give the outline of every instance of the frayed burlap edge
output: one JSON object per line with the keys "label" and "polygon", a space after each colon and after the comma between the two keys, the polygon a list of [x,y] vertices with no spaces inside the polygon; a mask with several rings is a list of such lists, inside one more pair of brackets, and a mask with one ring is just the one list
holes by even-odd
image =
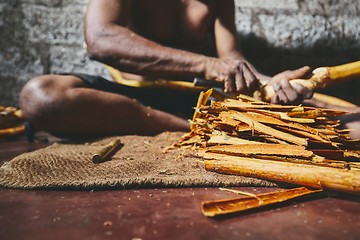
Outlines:
{"label": "frayed burlap edge", "polygon": [[[174,133],[166,132],[153,137],[143,136],[129,136],[109,137],[90,142],[85,141],[56,143],[48,147],[31,152],[22,154],[7,162],[0,167],[0,186],[11,188],[34,189],[109,189],[114,188],[118,189],[164,187],[247,186],[276,186],[275,184],[267,181],[246,177],[220,174],[206,171],[201,163],[191,150],[181,149],[166,150],[166,148],[178,140],[183,133]],[[98,164],[94,164],[91,159],[92,155],[102,147],[117,137],[125,145],[112,156],[110,161]]]}

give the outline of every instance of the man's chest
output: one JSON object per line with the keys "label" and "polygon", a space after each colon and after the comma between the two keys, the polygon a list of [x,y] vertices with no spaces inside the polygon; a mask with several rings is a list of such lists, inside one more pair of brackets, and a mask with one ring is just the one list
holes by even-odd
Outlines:
{"label": "man's chest", "polygon": [[142,35],[157,42],[178,45],[189,45],[198,43],[204,41],[209,32],[212,31],[214,18],[215,18],[215,1],[181,0],[176,1],[162,0],[155,0],[151,1],[145,0],[138,0],[134,2],[132,13],[133,30]]}

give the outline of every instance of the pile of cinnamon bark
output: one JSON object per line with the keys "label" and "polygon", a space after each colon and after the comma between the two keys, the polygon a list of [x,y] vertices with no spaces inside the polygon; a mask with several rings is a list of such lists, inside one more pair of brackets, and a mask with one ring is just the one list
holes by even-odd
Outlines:
{"label": "pile of cinnamon bark", "polygon": [[182,137],[177,146],[182,147],[194,147],[202,158],[206,170],[215,172],[253,177],[280,182],[284,182],[314,189],[323,189],[353,193],[360,193],[360,161],[359,140],[352,140],[349,136],[350,129],[342,129],[340,123],[336,118],[347,113],[342,111],[303,106],[285,106],[266,103],[249,97],[240,95],[237,99],[226,99],[222,101],[212,101],[208,106],[206,103],[212,91],[201,93],[192,122],[191,131]]}
{"label": "pile of cinnamon bark", "polygon": [[21,110],[17,109],[16,107],[10,106],[5,107],[0,105],[0,139],[5,138],[11,138],[19,136],[24,134],[25,129],[24,124],[24,119]]}

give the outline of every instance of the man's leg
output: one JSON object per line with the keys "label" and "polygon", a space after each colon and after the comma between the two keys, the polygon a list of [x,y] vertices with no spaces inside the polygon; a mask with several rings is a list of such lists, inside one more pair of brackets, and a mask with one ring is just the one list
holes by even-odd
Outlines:
{"label": "man's leg", "polygon": [[20,105],[25,117],[31,122],[36,130],[43,130],[58,136],[69,137],[96,136],[105,135],[128,134],[151,135],[166,131],[189,131],[189,125],[187,121],[171,114],[147,107],[141,104],[136,100],[122,95],[89,88],[84,81],[75,76],[67,75],[44,75],[30,80],[23,88],[20,95]]}

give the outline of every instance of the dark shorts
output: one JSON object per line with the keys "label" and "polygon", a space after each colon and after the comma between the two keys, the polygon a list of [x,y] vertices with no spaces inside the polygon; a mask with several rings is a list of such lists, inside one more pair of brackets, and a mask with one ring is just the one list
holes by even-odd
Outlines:
{"label": "dark shorts", "polygon": [[177,115],[185,118],[189,118],[193,115],[194,109],[193,109],[196,105],[199,94],[198,92],[193,92],[181,90],[177,90],[165,88],[145,88],[131,87],[119,84],[108,80],[100,76],[76,73],[64,73],[61,75],[73,75],[81,79],[91,88],[107,92],[115,93],[127,96],[127,97],[136,99],[143,104],[150,107]]}

